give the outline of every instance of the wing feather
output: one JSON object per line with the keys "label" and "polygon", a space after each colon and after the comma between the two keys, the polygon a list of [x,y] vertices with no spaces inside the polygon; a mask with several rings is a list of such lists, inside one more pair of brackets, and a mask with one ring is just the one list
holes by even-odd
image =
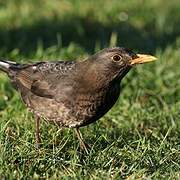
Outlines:
{"label": "wing feather", "polygon": [[54,97],[55,93],[55,88],[56,90],[57,85],[61,83],[61,80],[69,74],[71,70],[73,70],[75,66],[75,62],[71,61],[72,62],[66,61],[60,61],[56,62],[44,62],[32,65],[24,68],[18,72],[16,78],[21,85],[22,86],[23,84],[23,87],[29,90],[33,93],[39,96],[44,97],[50,98]]}

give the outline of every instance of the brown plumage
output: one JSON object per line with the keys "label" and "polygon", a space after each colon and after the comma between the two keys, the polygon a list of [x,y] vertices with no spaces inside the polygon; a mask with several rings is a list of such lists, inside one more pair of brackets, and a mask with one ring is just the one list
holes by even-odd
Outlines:
{"label": "brown plumage", "polygon": [[72,128],[76,128],[76,132],[82,146],[85,150],[85,145],[79,132],[78,128],[89,124],[97,120],[105,114],[114,105],[118,98],[120,93],[120,83],[122,79],[128,72],[132,68],[133,64],[138,64],[154,60],[154,56],[144,55],[137,55],[131,51],[124,48],[115,47],[117,48],[108,48],[101,51],[81,62],[70,61],[41,62],[33,64],[18,64],[8,61],[0,60],[0,69],[6,72],[17,89],[20,93],[25,104],[36,116],[36,139],[38,144],[40,142],[39,123],[39,119],[42,118],[61,126]]}

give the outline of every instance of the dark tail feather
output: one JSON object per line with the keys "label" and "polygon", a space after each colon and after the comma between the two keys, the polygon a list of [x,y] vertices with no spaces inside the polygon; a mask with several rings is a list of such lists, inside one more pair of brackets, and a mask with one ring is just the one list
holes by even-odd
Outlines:
{"label": "dark tail feather", "polygon": [[10,72],[16,69],[18,69],[19,65],[20,64],[14,63],[16,62],[5,60],[1,60],[0,58],[0,70],[1,70],[9,74]]}

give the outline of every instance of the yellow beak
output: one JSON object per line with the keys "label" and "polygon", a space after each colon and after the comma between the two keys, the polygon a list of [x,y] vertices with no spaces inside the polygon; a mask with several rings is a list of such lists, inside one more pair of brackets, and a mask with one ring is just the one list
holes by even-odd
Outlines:
{"label": "yellow beak", "polygon": [[157,60],[157,58],[151,55],[141,54],[137,54],[138,57],[134,59],[130,62],[131,65],[140,64],[146,63],[149,62]]}

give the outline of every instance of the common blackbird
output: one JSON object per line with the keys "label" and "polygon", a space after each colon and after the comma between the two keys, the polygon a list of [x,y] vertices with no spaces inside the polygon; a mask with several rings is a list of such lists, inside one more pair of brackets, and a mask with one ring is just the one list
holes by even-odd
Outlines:
{"label": "common blackbird", "polygon": [[20,64],[10,61],[4,60],[0,60],[0,69],[7,73],[13,84],[20,93],[23,101],[30,111],[34,113],[35,119],[36,132],[35,133],[37,146],[40,142],[40,117],[50,122],[53,122],[59,126],[74,128],[80,143],[80,148],[87,150],[81,134],[80,135],[79,127],[87,125],[97,120],[110,110],[117,100],[120,94],[120,83],[123,78],[135,64],[139,64],[147,62],[154,61],[156,58],[150,55],[136,54],[130,50],[120,47],[116,47],[112,48],[106,48],[82,61],[61,61],[41,62],[30,64]]}

